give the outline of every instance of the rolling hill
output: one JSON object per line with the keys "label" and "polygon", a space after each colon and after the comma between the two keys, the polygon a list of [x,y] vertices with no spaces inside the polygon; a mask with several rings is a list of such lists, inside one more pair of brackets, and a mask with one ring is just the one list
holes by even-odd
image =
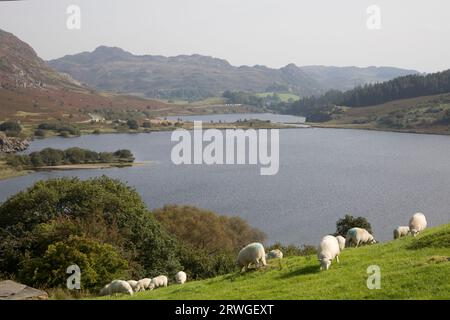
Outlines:
{"label": "rolling hill", "polygon": [[84,120],[88,118],[86,112],[95,108],[156,110],[171,107],[158,101],[143,99],[138,97],[124,96],[108,93],[97,92],[91,88],[78,82],[68,75],[57,72],[47,65],[30,46],[10,33],[0,30],[0,120],[6,120],[11,119],[35,122],[51,119],[61,119],[70,117],[71,121]]}
{"label": "rolling hill", "polygon": [[[280,261],[272,260],[265,269],[240,274],[236,273],[200,281],[192,281],[182,285],[170,285],[169,287],[138,293],[132,296],[102,297],[102,299],[167,299],[184,300],[209,299],[317,299],[450,299],[450,229],[450,224],[428,229],[415,238],[410,236],[389,242],[356,248],[347,248],[340,254],[340,264],[333,263],[329,271],[319,271],[319,265],[315,256],[285,258]],[[367,289],[368,268],[372,265],[380,266],[381,276],[381,289]]]}
{"label": "rolling hill", "polygon": [[131,94],[153,98],[172,99],[198,99],[214,96],[219,96],[226,90],[234,91],[259,92],[289,92],[302,96],[316,95],[331,89],[345,90],[361,84],[384,81],[406,74],[416,74],[417,71],[386,67],[371,67],[367,68],[347,67],[330,67],[320,66],[298,67],[293,64],[289,64],[279,69],[274,69],[259,65],[251,66],[233,66],[225,60],[197,54],[169,57],[149,55],[138,56],[117,47],[100,46],[92,52],[85,52],[56,59],[48,62],[50,66],[59,71],[69,74],[74,78],[97,89]]}

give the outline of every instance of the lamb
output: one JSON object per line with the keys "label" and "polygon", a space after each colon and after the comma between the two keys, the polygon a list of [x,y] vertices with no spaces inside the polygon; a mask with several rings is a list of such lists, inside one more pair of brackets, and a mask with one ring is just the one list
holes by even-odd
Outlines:
{"label": "lamb", "polygon": [[346,240],[343,236],[339,235],[337,236],[336,237],[337,241],[338,240],[340,251],[344,250],[345,246]]}
{"label": "lamb", "polygon": [[394,239],[397,239],[406,236],[409,232],[410,234],[410,228],[407,226],[399,226],[393,231]]}
{"label": "lamb", "polygon": [[144,291],[148,289],[151,282],[151,279],[149,278],[142,278],[144,279],[140,279],[138,282],[137,292]]}
{"label": "lamb", "polygon": [[123,293],[131,295],[133,295],[133,290],[128,282],[121,280],[114,280],[109,284],[108,284],[101,289],[99,295],[102,296],[115,294],[119,293]]}
{"label": "lamb", "polygon": [[422,213],[415,213],[412,217],[409,222],[409,226],[411,234],[415,237],[418,233],[423,231],[427,226],[427,222],[424,214]]}
{"label": "lamb", "polygon": [[181,271],[180,271],[175,275],[175,279],[178,284],[184,284],[186,282],[187,278],[187,276],[185,272]]}
{"label": "lamb", "polygon": [[264,267],[266,264],[266,260],[264,246],[260,243],[252,243],[241,249],[238,255],[237,262],[242,272],[242,268],[245,272],[249,268],[250,264],[255,264],[256,268],[260,268],[260,261]]}
{"label": "lamb", "polygon": [[320,270],[328,270],[330,266],[333,259],[336,258],[337,263],[339,263],[339,258],[340,250],[339,243],[336,237],[330,235],[326,235],[321,241],[318,250],[318,259],[321,265]]}
{"label": "lamb", "polygon": [[354,244],[357,248],[360,244],[372,244],[377,242],[374,238],[366,229],[360,228],[355,227],[348,230],[346,238],[346,247],[350,247]]}
{"label": "lamb", "polygon": [[165,276],[163,274],[152,279],[149,285],[149,290],[152,290],[159,287],[167,287],[168,283],[168,278]]}
{"label": "lamb", "polygon": [[269,259],[274,259],[276,258],[281,259],[283,258],[283,254],[281,250],[277,249],[273,249],[275,250],[272,250],[268,253],[266,255],[266,260]]}

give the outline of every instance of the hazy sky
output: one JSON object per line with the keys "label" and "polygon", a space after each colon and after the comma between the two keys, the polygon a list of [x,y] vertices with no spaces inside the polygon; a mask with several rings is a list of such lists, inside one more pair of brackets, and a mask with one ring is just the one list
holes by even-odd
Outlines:
{"label": "hazy sky", "polygon": [[[158,54],[168,56],[197,53],[227,59],[232,65],[266,65],[272,67],[280,67],[290,63],[301,65],[319,65],[395,66],[429,72],[450,68],[450,1],[446,0],[339,0],[110,0],[30,0],[26,1],[0,2],[0,28],[13,33],[31,45],[43,59],[51,59],[84,51],[91,51],[100,45],[117,46],[136,54]],[[81,10],[81,30],[68,30],[66,23],[68,16],[66,9],[71,4],[77,4]],[[365,12],[370,5],[378,5],[381,10],[381,30],[369,30],[365,24],[369,15]]]}

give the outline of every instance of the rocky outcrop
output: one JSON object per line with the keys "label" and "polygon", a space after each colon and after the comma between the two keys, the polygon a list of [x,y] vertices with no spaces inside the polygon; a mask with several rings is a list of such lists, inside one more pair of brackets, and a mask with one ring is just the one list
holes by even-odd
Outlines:
{"label": "rocky outcrop", "polygon": [[0,300],[48,300],[48,294],[44,291],[39,290],[16,282],[10,280],[0,281]]}
{"label": "rocky outcrop", "polygon": [[0,132],[0,153],[13,153],[22,151],[26,150],[29,146],[30,142],[28,139],[22,139],[14,137],[8,137],[2,132]]}

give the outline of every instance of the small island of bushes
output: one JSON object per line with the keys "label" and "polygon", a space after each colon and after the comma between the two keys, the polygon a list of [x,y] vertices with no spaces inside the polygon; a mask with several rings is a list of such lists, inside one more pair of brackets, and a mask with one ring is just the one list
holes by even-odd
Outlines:
{"label": "small island of bushes", "polygon": [[123,166],[128,165],[134,161],[134,157],[130,150],[123,149],[112,152],[96,152],[91,150],[73,147],[65,150],[62,150],[50,148],[46,148],[40,151],[34,152],[24,155],[8,155],[6,161],[8,165],[16,169],[34,169],[70,165],[106,164],[123,165]]}

